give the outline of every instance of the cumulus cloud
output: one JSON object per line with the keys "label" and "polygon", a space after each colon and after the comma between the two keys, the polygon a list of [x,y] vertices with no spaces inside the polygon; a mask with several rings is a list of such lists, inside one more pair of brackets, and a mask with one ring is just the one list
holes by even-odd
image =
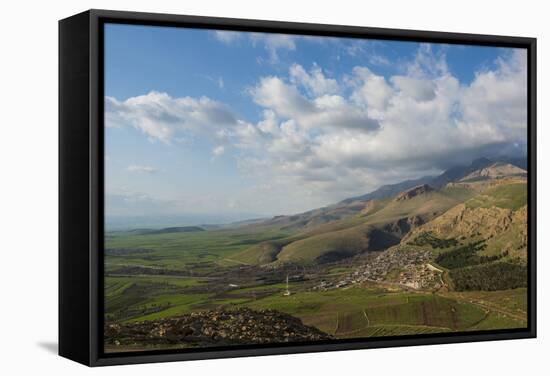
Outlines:
{"label": "cumulus cloud", "polygon": [[460,111],[462,116],[459,126],[466,132],[475,132],[475,128],[485,129],[504,140],[514,138],[524,138],[527,119],[527,59],[525,50],[515,50],[507,59],[499,58],[497,62],[498,69],[494,70],[488,70],[477,73],[473,83],[465,89],[460,101]]}
{"label": "cumulus cloud", "polygon": [[394,86],[401,92],[406,96],[418,101],[427,101],[431,100],[435,98],[435,84],[432,80],[421,79],[403,76],[394,76],[391,80]]}
{"label": "cumulus cloud", "polygon": [[435,52],[428,46],[422,45],[413,59],[405,69],[406,73],[387,78],[373,73],[368,67],[356,66],[344,79],[335,82],[333,88],[346,86],[349,95],[328,94],[325,86],[315,84],[326,79],[321,68],[316,66],[309,72],[299,65],[292,65],[287,78],[272,76],[262,78],[249,92],[253,100],[264,109],[264,117],[257,125],[247,124],[241,135],[247,142],[240,146],[255,145],[250,150],[257,151],[249,164],[241,162],[247,171],[268,169],[278,176],[284,177],[283,181],[330,195],[344,195],[348,192],[364,192],[384,184],[436,173],[455,165],[468,163],[474,158],[502,153],[525,153],[527,114],[526,56],[524,51],[518,50],[497,60],[495,69],[478,72],[471,83],[462,83],[450,73],[443,52]]}
{"label": "cumulus cloud", "polygon": [[187,132],[200,133],[208,135],[219,136],[218,130],[235,125],[237,121],[234,115],[228,106],[207,97],[196,98],[190,97],[175,98],[165,93],[152,91],[148,94],[129,98],[123,101],[110,97],[105,97],[105,109],[106,119],[105,123],[107,127],[132,126],[145,134],[152,140],[158,140],[168,144],[179,134],[183,134]]}
{"label": "cumulus cloud", "polygon": [[383,76],[379,76],[371,72],[370,68],[364,67],[355,67],[353,70],[353,75],[347,78],[348,85],[349,85],[354,89],[351,95],[351,100],[358,105],[366,108],[375,116],[386,110],[393,93],[392,89]]}
{"label": "cumulus cloud", "polygon": [[335,127],[341,129],[353,128],[365,131],[371,131],[380,127],[377,121],[369,116],[364,109],[354,105],[348,100],[342,96],[325,94],[310,99],[305,97],[296,86],[287,83],[277,76],[263,77],[256,86],[250,89],[249,93],[257,104],[271,111],[280,118],[294,121],[296,125],[307,129]]}
{"label": "cumulus cloud", "polygon": [[285,83],[281,78],[273,76],[261,78],[259,83],[254,87],[249,89],[249,93],[255,102],[264,108],[268,108],[278,115],[284,117],[291,118],[308,114],[313,114],[315,110],[314,104],[301,95],[296,87]]}
{"label": "cumulus cloud", "polygon": [[[527,118],[527,59],[524,50],[514,50],[498,59],[493,68],[477,72],[472,82],[462,82],[449,71],[444,50],[433,51],[429,45],[421,45],[413,59],[396,75],[386,77],[375,73],[371,68],[359,65],[340,77],[331,77],[316,63],[308,69],[294,63],[284,74],[261,77],[245,91],[249,97],[261,110],[260,120],[256,121],[236,117],[227,105],[207,98],[173,98],[167,94],[154,92],[122,101],[106,97],[107,126],[131,126],[146,134],[149,138],[169,143],[179,133],[201,134],[211,141],[211,152],[213,157],[234,152],[241,173],[269,185],[274,201],[288,195],[302,194],[296,200],[313,207],[321,202],[327,203],[355,194],[367,192],[381,185],[436,173],[457,164],[468,163],[474,158],[502,153],[521,153],[525,151]],[[293,49],[291,41],[278,41],[274,45]]]}
{"label": "cumulus cloud", "polygon": [[308,73],[300,64],[293,64],[290,68],[289,74],[290,80],[293,84],[303,86],[311,95],[318,96],[329,94],[335,94],[339,92],[340,88],[338,82],[334,79],[326,78],[321,69],[316,63]]}

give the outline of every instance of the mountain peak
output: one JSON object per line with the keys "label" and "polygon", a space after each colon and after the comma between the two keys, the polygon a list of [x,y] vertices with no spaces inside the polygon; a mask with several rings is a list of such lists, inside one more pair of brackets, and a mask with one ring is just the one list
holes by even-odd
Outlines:
{"label": "mountain peak", "polygon": [[402,201],[411,199],[420,195],[421,195],[434,191],[434,188],[427,184],[421,184],[405,191],[401,193],[396,197],[395,201]]}
{"label": "mountain peak", "polygon": [[489,165],[474,171],[469,174],[460,180],[462,182],[484,179],[495,179],[507,177],[517,177],[526,176],[527,173],[528,172],[520,168],[511,164],[502,162],[494,162]]}

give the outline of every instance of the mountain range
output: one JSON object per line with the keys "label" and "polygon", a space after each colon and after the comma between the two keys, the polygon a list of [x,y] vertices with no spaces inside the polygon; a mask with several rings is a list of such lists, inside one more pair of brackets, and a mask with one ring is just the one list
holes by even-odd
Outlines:
{"label": "mountain range", "polygon": [[471,165],[453,167],[436,176],[426,176],[416,179],[403,181],[395,184],[385,185],[365,195],[349,198],[342,201],[344,203],[359,200],[381,199],[393,196],[407,189],[423,184],[428,184],[436,188],[440,188],[451,182],[459,180],[467,176],[477,170],[481,170],[490,166],[496,163],[513,166],[523,170],[527,169],[527,158],[511,158],[505,157],[497,159],[481,158],[472,161]]}
{"label": "mountain range", "polygon": [[[442,238],[466,237],[486,241],[488,254],[508,250],[507,255],[521,256],[525,253],[527,185],[527,173],[524,159],[503,158],[498,160],[483,158],[472,161],[471,165],[454,167],[437,176],[428,176],[382,187],[367,194],[343,200],[335,204],[294,215],[277,216],[263,221],[258,221],[246,225],[254,229],[287,231],[289,236],[280,239],[265,241],[255,245],[232,257],[247,264],[274,265],[287,262],[304,263],[322,263],[331,262],[371,252],[384,250],[406,241],[410,242],[424,233],[435,233]],[[515,229],[507,235],[511,225]]]}

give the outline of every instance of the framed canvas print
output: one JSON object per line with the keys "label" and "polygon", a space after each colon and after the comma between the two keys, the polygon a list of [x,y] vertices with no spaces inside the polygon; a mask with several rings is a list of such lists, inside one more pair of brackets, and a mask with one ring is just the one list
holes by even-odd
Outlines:
{"label": "framed canvas print", "polygon": [[60,21],[60,195],[59,354],[88,366],[523,338],[535,337],[535,221],[536,39],[528,38],[91,10]]}

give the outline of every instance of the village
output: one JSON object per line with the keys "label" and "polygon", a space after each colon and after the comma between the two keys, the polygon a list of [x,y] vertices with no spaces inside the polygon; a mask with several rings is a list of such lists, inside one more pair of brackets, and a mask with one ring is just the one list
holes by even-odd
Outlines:
{"label": "village", "polygon": [[318,285],[313,288],[317,290],[328,290],[348,287],[355,284],[360,284],[366,282],[375,282],[418,290],[422,290],[431,289],[435,290],[439,289],[442,285],[441,275],[442,271],[431,264],[431,256],[429,252],[410,248],[393,248],[382,253],[378,256],[366,262],[344,278],[339,280],[324,280]]}

